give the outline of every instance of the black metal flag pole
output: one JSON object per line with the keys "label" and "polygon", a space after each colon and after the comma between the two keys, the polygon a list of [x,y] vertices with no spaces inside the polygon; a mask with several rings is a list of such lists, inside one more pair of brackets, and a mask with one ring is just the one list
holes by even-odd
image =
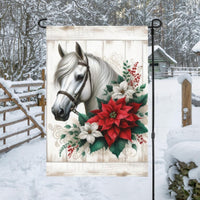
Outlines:
{"label": "black metal flag pole", "polygon": [[154,28],[158,28],[162,26],[162,22],[158,19],[153,19],[151,23],[151,26],[147,27],[151,30],[152,54],[152,131],[151,135],[152,143],[152,200],[155,200],[155,85],[154,68]]}

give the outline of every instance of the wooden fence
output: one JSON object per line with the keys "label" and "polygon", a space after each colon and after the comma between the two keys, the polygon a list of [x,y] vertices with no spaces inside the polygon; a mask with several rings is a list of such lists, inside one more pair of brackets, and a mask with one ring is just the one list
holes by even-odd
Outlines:
{"label": "wooden fence", "polygon": [[200,67],[172,67],[170,71],[169,70],[168,75],[173,77],[174,76],[179,76],[183,74],[187,74],[186,73],[191,75],[192,76],[200,76]]}
{"label": "wooden fence", "polygon": [[196,107],[200,107],[200,96],[196,95],[197,94],[192,94],[192,104]]}
{"label": "wooden fence", "polygon": [[[171,68],[161,71],[155,71],[155,78],[159,79],[171,77],[178,76],[185,74],[190,74],[192,76],[200,76],[200,67],[169,67]],[[151,76],[151,71],[150,74]]]}
{"label": "wooden fence", "polygon": [[[42,73],[42,80],[33,81],[31,78],[31,80],[14,82],[10,81],[6,81],[5,78],[0,81],[0,89],[2,89],[4,94],[0,96],[0,117],[4,120],[0,120],[0,142],[2,141],[2,144],[0,143],[0,153],[3,152],[8,151],[13,148],[40,136],[42,137],[46,134],[44,129],[45,123],[45,106],[46,104],[44,88],[45,88],[45,71],[43,68]],[[14,118],[8,116],[8,114],[13,113],[18,110],[20,111],[16,114],[20,116],[14,116]],[[16,92],[19,88],[23,89],[23,92]],[[38,117],[41,116],[41,123],[39,122]],[[36,112],[33,112],[35,108]],[[13,126],[12,129],[9,127]],[[26,134],[24,137],[24,132]]]}

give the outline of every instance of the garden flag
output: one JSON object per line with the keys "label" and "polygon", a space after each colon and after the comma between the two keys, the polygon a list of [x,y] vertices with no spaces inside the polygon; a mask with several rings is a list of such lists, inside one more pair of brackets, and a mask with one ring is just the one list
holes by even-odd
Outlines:
{"label": "garden flag", "polygon": [[147,48],[148,28],[144,26],[137,27],[131,26],[70,26],[66,27],[47,27],[47,175],[99,175],[126,176],[130,175],[139,176],[147,176],[148,167],[147,136],[148,129],[147,124],[148,113],[147,106],[148,56]]}

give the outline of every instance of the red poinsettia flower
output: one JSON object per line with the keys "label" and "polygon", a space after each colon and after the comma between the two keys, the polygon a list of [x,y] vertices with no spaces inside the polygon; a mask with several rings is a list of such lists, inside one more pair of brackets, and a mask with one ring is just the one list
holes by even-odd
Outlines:
{"label": "red poinsettia flower", "polygon": [[91,118],[86,122],[92,123],[97,122],[100,128],[100,129],[104,135],[104,136],[109,147],[114,143],[117,138],[121,138],[132,141],[131,140],[131,128],[137,126],[136,121],[140,119],[139,118],[136,114],[141,105],[142,104],[132,103],[126,106],[125,98],[120,99],[116,101],[115,101],[111,98],[109,102],[106,104],[102,104],[102,108],[98,110],[90,111],[95,114],[97,114],[93,117]]}

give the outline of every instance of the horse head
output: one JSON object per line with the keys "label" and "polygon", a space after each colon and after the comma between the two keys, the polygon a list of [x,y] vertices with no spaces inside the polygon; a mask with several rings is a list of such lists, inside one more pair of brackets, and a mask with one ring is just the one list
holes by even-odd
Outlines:
{"label": "horse head", "polygon": [[89,66],[87,55],[83,51],[79,44],[77,42],[76,45],[75,52],[65,53],[60,45],[58,45],[58,51],[61,57],[61,59],[57,67],[55,75],[55,80],[59,83],[60,89],[57,94],[56,99],[52,108],[52,112],[54,115],[56,120],[65,121],[69,118],[70,113],[75,107],[78,103],[87,101],[91,96],[92,92],[92,88],[91,77]]}

